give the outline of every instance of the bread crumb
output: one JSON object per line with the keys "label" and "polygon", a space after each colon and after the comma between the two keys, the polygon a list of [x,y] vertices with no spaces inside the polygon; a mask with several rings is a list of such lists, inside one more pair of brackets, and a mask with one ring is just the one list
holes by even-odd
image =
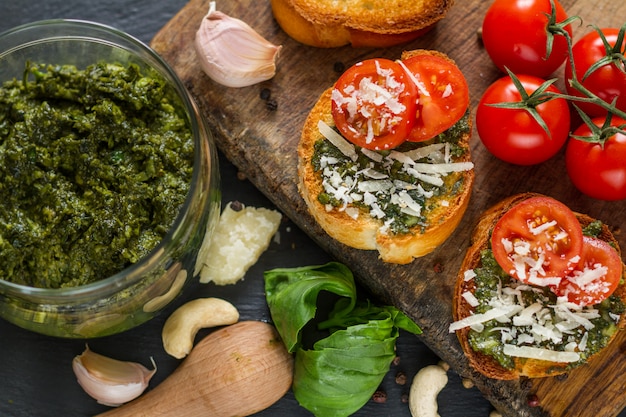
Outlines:
{"label": "bread crumb", "polygon": [[249,268],[256,263],[261,254],[267,249],[273,237],[277,233],[282,217],[278,211],[264,208],[247,207],[242,205],[238,210],[234,210],[230,202],[222,213],[215,230],[208,250],[204,258],[199,280],[202,284],[212,282],[217,285],[233,284],[242,279]]}

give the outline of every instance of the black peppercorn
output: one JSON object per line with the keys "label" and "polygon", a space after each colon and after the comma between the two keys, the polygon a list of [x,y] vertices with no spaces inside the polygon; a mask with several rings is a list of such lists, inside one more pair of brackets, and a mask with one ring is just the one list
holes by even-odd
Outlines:
{"label": "black peppercorn", "polygon": [[271,90],[268,88],[262,88],[260,92],[260,98],[265,101],[269,99],[271,96]]}
{"label": "black peppercorn", "polygon": [[277,109],[278,105],[278,103],[273,99],[268,99],[266,102],[266,108],[271,111],[275,111]]}
{"label": "black peppercorn", "polygon": [[385,403],[387,400],[387,396],[386,392],[381,390],[378,390],[373,394],[372,399],[375,403]]}

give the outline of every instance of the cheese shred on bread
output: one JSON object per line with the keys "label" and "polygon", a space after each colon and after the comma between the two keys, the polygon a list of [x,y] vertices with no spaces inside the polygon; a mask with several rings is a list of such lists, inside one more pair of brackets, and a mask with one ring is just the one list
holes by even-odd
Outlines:
{"label": "cheese shred on bread", "polygon": [[450,0],[347,0],[339,2],[331,0],[271,0],[273,14],[277,22],[289,36],[304,44],[317,47],[335,47],[351,44],[356,47],[383,47],[396,45],[413,40],[429,30],[444,17],[454,1]]}
{"label": "cheese shred on bread", "polygon": [[[366,250],[378,250],[381,260],[391,263],[406,264],[411,262],[414,258],[426,255],[442,244],[457,227],[467,208],[474,179],[474,169],[467,169],[438,176],[448,189],[454,188],[457,192],[427,198],[422,213],[424,219],[404,233],[394,233],[384,219],[375,218],[372,214],[373,209],[368,211],[353,204],[346,204],[342,207],[331,208],[328,204],[322,204],[319,199],[319,195],[327,191],[322,182],[322,174],[314,169],[313,162],[316,142],[325,139],[319,128],[320,123],[332,128],[334,124],[331,108],[331,88],[329,88],[321,96],[310,112],[304,124],[298,148],[298,171],[299,181],[298,188],[312,215],[321,227],[333,238],[350,247]],[[471,166],[469,144],[471,124],[456,144],[464,153],[460,156],[452,157],[452,162]],[[421,50],[404,53],[403,58],[421,53],[429,53],[444,56],[438,52]],[[414,147],[425,149],[434,142],[425,140]],[[439,153],[445,154],[445,146],[441,144]],[[466,120],[469,126],[469,116]]]}
{"label": "cheese shred on bread", "polygon": [[[534,347],[530,344],[521,342],[519,330],[517,342],[508,342],[503,344],[504,353],[510,355],[513,366],[505,367],[493,357],[473,349],[470,340],[470,323],[480,326],[481,322],[486,323],[489,318],[506,322],[504,318],[507,314],[502,311],[509,307],[504,305],[499,312],[496,307],[481,314],[475,313],[474,307],[477,302],[474,296],[476,285],[473,271],[481,266],[482,252],[488,248],[492,229],[503,214],[520,202],[537,194],[525,193],[512,196],[498,203],[483,213],[472,235],[471,244],[462,263],[456,282],[453,304],[454,321],[450,328],[451,332],[455,331],[462,348],[472,367],[487,377],[504,380],[512,380],[520,377],[537,378],[557,375],[588,362],[598,355],[602,350],[587,356],[586,354],[577,359],[580,351],[586,349],[584,335],[580,342],[560,351],[556,351]],[[567,335],[580,326],[576,321],[589,325],[590,310],[575,310],[570,313],[564,312],[572,319],[562,321],[558,328],[565,329],[562,333],[562,346],[568,343]],[[533,329],[536,324],[538,331],[549,332],[549,328],[541,323],[534,323],[532,318],[537,312],[525,314],[521,311],[529,306],[510,306],[517,309],[515,314],[508,314],[508,319],[513,323],[521,319],[528,328]],[[597,237],[611,244],[621,255],[619,245],[617,241],[606,225],[602,225],[601,232]],[[613,314],[616,329],[622,329],[626,323],[624,312]],[[626,285],[622,282],[613,295],[626,303]],[[583,229],[594,221],[592,218],[584,214],[575,213]],[[515,291],[507,288],[500,289],[503,294]],[[559,337],[558,332],[553,335],[547,334],[554,339]],[[616,330],[607,344],[615,337]],[[520,294],[512,294],[519,300]],[[592,311],[597,306],[591,306]],[[554,305],[545,307],[554,308]]]}

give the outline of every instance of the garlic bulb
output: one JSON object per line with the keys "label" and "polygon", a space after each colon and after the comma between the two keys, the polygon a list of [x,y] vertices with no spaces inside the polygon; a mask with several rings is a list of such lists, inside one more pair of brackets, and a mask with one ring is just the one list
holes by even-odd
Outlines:
{"label": "garlic bulb", "polygon": [[92,397],[102,404],[115,407],[130,401],[141,395],[148,385],[149,381],[156,372],[156,366],[151,357],[154,370],[149,370],[139,363],[119,361],[93,352],[87,346],[84,352],[73,359],[72,366],[74,372],[81,387]]}
{"label": "garlic bulb", "polygon": [[282,47],[272,44],[260,35],[246,23],[216,10],[215,2],[211,2],[208,14],[204,18],[195,36],[195,48],[200,60],[203,71],[213,80],[227,87],[243,87],[252,85],[272,78],[276,72],[276,60]]}

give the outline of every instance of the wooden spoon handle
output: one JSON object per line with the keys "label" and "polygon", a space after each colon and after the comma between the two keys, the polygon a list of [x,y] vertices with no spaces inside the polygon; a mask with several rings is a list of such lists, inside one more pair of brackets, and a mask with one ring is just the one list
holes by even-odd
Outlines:
{"label": "wooden spoon handle", "polygon": [[156,387],[137,399],[127,404],[99,415],[101,417],[130,417],[175,415],[179,417],[194,417],[200,415],[209,415],[213,417],[245,416],[253,414],[268,407],[281,398],[291,386],[293,375],[293,358],[286,350],[278,334],[272,325],[258,321],[244,321],[220,329],[210,334],[197,344],[190,354],[172,374]]}

